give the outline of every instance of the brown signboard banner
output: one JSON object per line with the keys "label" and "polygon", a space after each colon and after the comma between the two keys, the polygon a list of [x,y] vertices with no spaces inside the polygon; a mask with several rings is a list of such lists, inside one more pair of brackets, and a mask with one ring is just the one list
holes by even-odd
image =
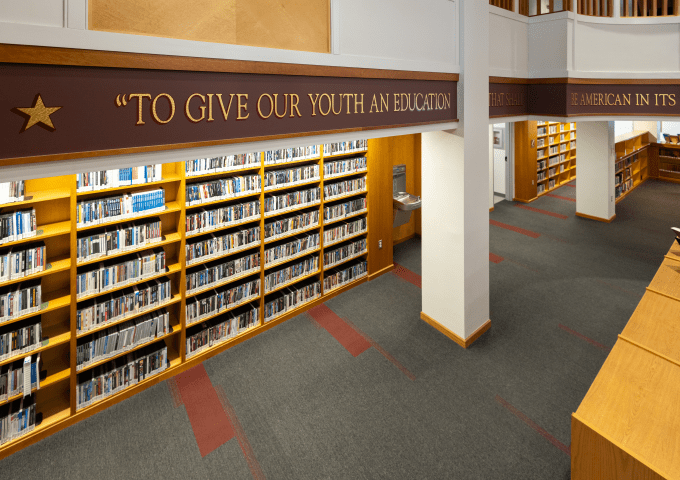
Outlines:
{"label": "brown signboard banner", "polygon": [[457,86],[455,81],[246,74],[36,65],[0,64],[0,165],[24,161],[38,161],[233,143],[325,133],[348,132],[457,121]]}
{"label": "brown signboard banner", "polygon": [[[507,117],[524,115],[570,117],[583,116],[680,116],[680,84],[654,84],[651,80],[629,81],[618,80],[614,83],[606,83],[606,79],[600,81],[572,79],[532,79],[520,84],[518,78],[516,83],[490,83],[489,112],[491,118]],[[521,98],[523,88],[526,93],[526,101],[519,105],[509,105],[505,97]]]}

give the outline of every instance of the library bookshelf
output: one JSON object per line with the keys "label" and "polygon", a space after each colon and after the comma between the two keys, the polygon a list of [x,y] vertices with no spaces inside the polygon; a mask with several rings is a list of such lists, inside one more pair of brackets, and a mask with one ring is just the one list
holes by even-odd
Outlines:
{"label": "library bookshelf", "polygon": [[515,201],[530,202],[543,195],[575,179],[576,175],[576,123],[569,123],[534,121],[528,121],[515,123]]}
{"label": "library bookshelf", "polygon": [[615,145],[615,151],[616,155],[615,164],[615,197],[617,203],[643,182],[650,176],[649,159],[650,149],[653,139],[649,132],[642,132],[636,131],[619,138]]}
{"label": "library bookshelf", "polygon": [[[324,278],[332,270],[368,261],[368,207],[366,199],[364,208],[325,220],[324,209],[367,197],[369,167],[324,176],[324,164],[368,156],[368,146],[364,142],[365,147],[325,154],[323,145],[316,146],[317,155],[276,163],[266,163],[267,152],[253,152],[259,162],[226,171],[201,174],[188,173],[184,162],[162,164],[162,180],[141,184],[79,192],[76,175],[72,175],[25,181],[24,201],[0,204],[0,215],[28,208],[35,209],[37,236],[0,245],[0,250],[44,241],[47,265],[43,271],[23,278],[0,282],[0,289],[29,280],[39,280],[42,290],[42,303],[37,311],[0,324],[0,328],[32,318],[41,321],[42,339],[37,348],[0,362],[0,366],[40,353],[45,376],[34,396],[37,420],[33,430],[0,446],[1,459],[53,433],[100,411],[281,323],[368,280],[368,268],[344,282],[325,289]],[[78,202],[160,188],[165,191],[164,210],[127,218],[123,222],[160,218],[161,238],[154,242],[99,258],[78,260],[78,238],[117,226],[121,221],[82,226],[77,223]],[[128,387],[85,405],[78,406],[78,376],[152,344],[167,346],[166,368]],[[113,356],[78,367],[78,345],[97,333],[160,310],[168,311],[169,327],[165,333]],[[84,330],[78,330],[78,310],[83,304],[150,281],[167,279],[171,281],[171,291],[164,301],[140,312]],[[162,272],[99,293],[78,296],[77,284],[79,273],[104,261],[109,262],[151,249],[165,252],[165,268]],[[202,330],[204,322],[244,309],[257,307],[258,319],[231,335],[187,356],[187,338]],[[227,179],[245,175],[258,175],[262,185],[256,191],[219,200],[188,204],[187,186],[217,179]],[[258,292],[193,323],[188,322],[187,303],[212,291],[222,290],[257,280],[259,284]],[[193,263],[187,261],[187,243],[259,226],[259,238],[241,248],[235,248]],[[255,215],[188,234],[187,216],[198,210],[226,207],[259,200],[259,212]],[[254,254],[260,255],[256,266],[221,279],[209,285],[187,290],[187,274],[201,267]],[[319,294],[265,321],[265,304],[281,290],[318,281]],[[319,200],[303,206],[265,212],[265,198],[305,190],[319,188]],[[265,175],[272,171],[307,166],[318,167],[318,177],[265,188]],[[265,277],[271,273],[295,264],[308,257],[318,257],[316,268],[265,290]],[[275,236],[265,237],[265,224],[311,212],[318,212],[318,222]],[[319,242],[287,257],[265,263],[265,250],[317,233]],[[329,266],[324,264],[324,255],[362,239],[366,240],[362,251],[353,250],[342,259],[335,258]],[[326,242],[324,233],[356,221],[364,224]],[[348,191],[346,186],[333,196],[333,185],[339,182],[355,182],[363,187]],[[21,397],[15,395],[0,403],[0,407]]]}

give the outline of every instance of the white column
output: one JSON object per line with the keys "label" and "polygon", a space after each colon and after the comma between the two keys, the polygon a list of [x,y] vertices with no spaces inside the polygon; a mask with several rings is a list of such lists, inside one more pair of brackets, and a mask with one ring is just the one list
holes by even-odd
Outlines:
{"label": "white column", "polygon": [[578,216],[610,222],[615,216],[615,192],[614,177],[615,173],[614,128],[614,122],[577,122],[577,155],[576,210]]}
{"label": "white column", "polygon": [[465,348],[489,327],[489,219],[488,210],[489,174],[488,161],[490,153],[488,102],[489,13],[487,3],[479,0],[460,0],[461,71],[458,94],[460,128],[454,131],[423,133],[422,138],[422,187],[423,197],[422,220],[422,291],[423,319]]}
{"label": "white column", "polygon": [[488,186],[489,194],[489,209],[491,210],[494,206],[494,167],[494,162],[493,137],[493,125],[489,125],[489,140],[488,138],[489,146],[489,188]]}
{"label": "white column", "polygon": [[[620,18],[621,16],[621,0],[613,0],[613,18]],[[625,0],[623,1],[627,1],[629,0]]]}

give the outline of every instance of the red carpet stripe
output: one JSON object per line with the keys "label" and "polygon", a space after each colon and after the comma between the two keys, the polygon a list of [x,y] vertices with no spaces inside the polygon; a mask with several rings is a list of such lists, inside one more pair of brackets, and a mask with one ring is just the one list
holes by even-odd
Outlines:
{"label": "red carpet stripe", "polygon": [[599,348],[608,352],[611,351],[611,348],[604,345],[589,338],[582,334],[563,325],[559,323],[559,328],[593,345]]}
{"label": "red carpet stripe", "polygon": [[400,265],[395,263],[394,270],[393,268],[392,273],[398,277],[411,283],[417,287],[422,289],[422,277],[408,269]]}
{"label": "red carpet stripe", "polygon": [[500,404],[537,432],[556,447],[563,451],[565,453],[570,456],[570,448],[562,443],[524,414],[498,395],[496,395],[495,399]]}
{"label": "red carpet stripe", "polygon": [[167,380],[167,385],[170,391],[171,396],[173,401],[173,407],[176,408],[183,405],[182,399],[175,379],[174,377]]}
{"label": "red carpet stripe", "polygon": [[255,480],[265,480],[265,476],[255,455],[254,451],[236,414],[235,410],[228,400],[227,396],[222,387],[218,385],[215,389],[224,411],[232,424],[238,441],[247,462],[252,475]]}
{"label": "red carpet stripe", "polygon": [[556,218],[562,219],[566,219],[569,218],[568,216],[536,208],[525,205],[520,204],[516,204],[516,207],[523,208],[523,209],[546,215],[552,216]]}
{"label": "red carpet stripe", "polygon": [[490,225],[516,232],[532,238],[537,238],[541,236],[541,234],[510,225],[503,223],[490,219]]}
{"label": "red carpet stripe", "polygon": [[561,196],[548,193],[548,194],[545,195],[554,198],[560,199],[573,202],[576,202],[576,199],[568,197]]}
{"label": "red carpet stripe", "polygon": [[325,329],[351,354],[355,357],[367,350],[371,346],[369,342],[359,334],[349,325],[324,304],[322,304],[309,310],[309,314]]}
{"label": "red carpet stripe", "polygon": [[381,347],[378,343],[373,340],[356,326],[350,320],[345,318],[344,320],[361,335],[365,339],[380,353],[389,361],[393,364],[409,378],[410,380],[415,381],[416,377],[388,352]]}
{"label": "red carpet stripe", "polygon": [[202,364],[199,365],[179,374],[175,378],[181,397],[186,409],[201,456],[204,457],[234,437],[234,431],[215,390]]}
{"label": "red carpet stripe", "polygon": [[504,257],[499,256],[490,252],[489,255],[489,260],[492,262],[497,264],[503,261],[504,259]]}
{"label": "red carpet stripe", "polygon": [[564,186],[567,186],[575,188],[577,186],[574,184],[567,184]]}

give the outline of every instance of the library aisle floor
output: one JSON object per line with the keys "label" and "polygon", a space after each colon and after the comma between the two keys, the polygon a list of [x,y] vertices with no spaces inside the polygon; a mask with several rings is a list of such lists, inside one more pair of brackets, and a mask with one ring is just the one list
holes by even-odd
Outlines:
{"label": "library aisle floor", "polygon": [[676,225],[680,199],[680,185],[648,180],[617,205],[616,222],[607,224],[576,218],[573,182],[528,205],[501,201],[490,216],[491,329],[466,351],[420,320],[420,241],[413,240],[395,247],[396,269],[217,356],[190,371],[147,390],[15,454],[0,462],[0,478],[84,478],[96,472],[96,478],[135,479],[151,478],[310,479],[569,479],[570,419],[659,266],[674,237],[669,228]]}

